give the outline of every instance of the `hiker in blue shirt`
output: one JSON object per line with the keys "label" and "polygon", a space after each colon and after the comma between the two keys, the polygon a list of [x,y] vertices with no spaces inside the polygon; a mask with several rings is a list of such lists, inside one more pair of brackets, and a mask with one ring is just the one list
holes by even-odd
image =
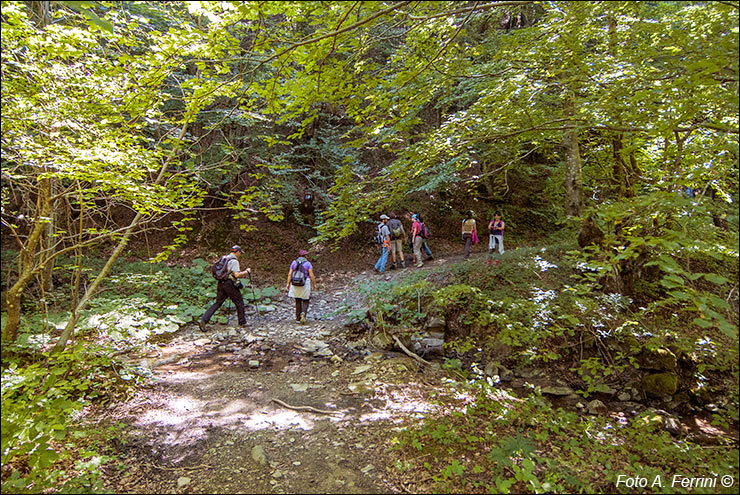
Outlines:
{"label": "hiker in blue shirt", "polygon": [[391,218],[384,214],[380,216],[381,222],[377,227],[379,234],[379,245],[381,248],[381,255],[374,267],[374,271],[377,273],[382,273],[385,269],[386,264],[389,252],[390,252],[390,230],[386,224]]}

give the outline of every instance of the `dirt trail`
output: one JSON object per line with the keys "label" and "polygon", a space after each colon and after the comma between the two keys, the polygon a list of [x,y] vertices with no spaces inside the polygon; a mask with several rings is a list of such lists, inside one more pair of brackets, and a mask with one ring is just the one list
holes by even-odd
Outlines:
{"label": "dirt trail", "polygon": [[382,280],[402,276],[402,270],[376,275],[371,270],[359,275],[335,274],[328,278],[332,284],[312,295],[308,324],[294,323],[294,301],[284,296],[270,313],[249,315],[246,330],[215,324],[203,335],[195,324],[182,327],[170,341],[140,363],[154,373],[154,384],[111,412],[111,416],[127,425],[128,441],[117,446],[131,468],[123,473],[106,473],[107,488],[115,492],[146,493],[380,493],[414,491],[413,486],[400,486],[391,472],[393,459],[388,447],[396,429],[403,421],[416,418],[432,410],[427,398],[442,376],[438,367],[426,367],[424,373],[418,373],[418,363],[402,353],[375,351],[364,337],[345,326],[345,317],[333,313],[344,306],[359,307],[360,302],[351,288],[366,279]]}

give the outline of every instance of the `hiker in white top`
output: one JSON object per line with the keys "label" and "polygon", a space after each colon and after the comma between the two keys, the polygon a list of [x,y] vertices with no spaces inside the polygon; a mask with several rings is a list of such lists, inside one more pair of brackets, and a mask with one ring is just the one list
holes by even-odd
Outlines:
{"label": "hiker in white top", "polygon": [[[490,235],[489,236],[489,255],[487,265],[491,264],[494,252],[498,249],[500,255],[504,253],[503,235],[505,227],[505,224],[501,218],[501,213],[497,211],[494,215],[494,219],[489,224]],[[498,265],[499,261],[497,258],[494,265]]]}

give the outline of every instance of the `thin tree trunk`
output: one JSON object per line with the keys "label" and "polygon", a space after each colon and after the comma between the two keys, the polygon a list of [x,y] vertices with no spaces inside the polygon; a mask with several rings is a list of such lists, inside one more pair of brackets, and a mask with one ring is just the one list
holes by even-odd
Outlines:
{"label": "thin tree trunk", "polygon": [[[46,225],[44,232],[40,260],[44,267],[41,273],[41,281],[42,289],[47,292],[54,289],[52,276],[55,263],[54,249],[55,243],[54,237],[59,219],[59,215],[56,209],[56,201],[51,201],[50,208],[49,221]],[[50,191],[50,197],[54,197],[56,182],[51,178]]]}
{"label": "thin tree trunk", "polygon": [[18,279],[8,291],[6,296],[7,308],[7,320],[2,332],[2,344],[8,344],[16,341],[19,329],[21,314],[20,300],[23,292],[36,274],[35,264],[36,254],[46,226],[42,219],[49,217],[51,209],[50,186],[50,179],[42,179],[39,185],[39,196],[37,202],[37,217],[30,235],[20,254]]}

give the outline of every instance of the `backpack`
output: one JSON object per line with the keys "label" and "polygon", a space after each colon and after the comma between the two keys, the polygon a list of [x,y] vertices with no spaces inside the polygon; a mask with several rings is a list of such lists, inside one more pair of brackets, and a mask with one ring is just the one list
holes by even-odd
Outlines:
{"label": "backpack", "polygon": [[296,286],[305,286],[306,276],[302,269],[303,262],[296,259],[297,265],[291,276],[291,285]]}
{"label": "backpack", "polygon": [[219,258],[213,265],[211,271],[214,277],[218,280],[227,280],[229,275],[228,264],[229,259],[228,254]]}
{"label": "backpack", "polygon": [[430,232],[426,225],[422,222],[420,226],[420,231],[418,235],[422,238],[426,240],[428,240],[431,236]]}
{"label": "backpack", "polygon": [[383,225],[382,223],[377,226],[377,227],[375,232],[373,236],[373,241],[378,245],[382,245],[384,241],[381,231]]}
{"label": "backpack", "polygon": [[392,240],[399,239],[402,237],[402,225],[399,219],[391,219],[388,223],[389,228]]}

